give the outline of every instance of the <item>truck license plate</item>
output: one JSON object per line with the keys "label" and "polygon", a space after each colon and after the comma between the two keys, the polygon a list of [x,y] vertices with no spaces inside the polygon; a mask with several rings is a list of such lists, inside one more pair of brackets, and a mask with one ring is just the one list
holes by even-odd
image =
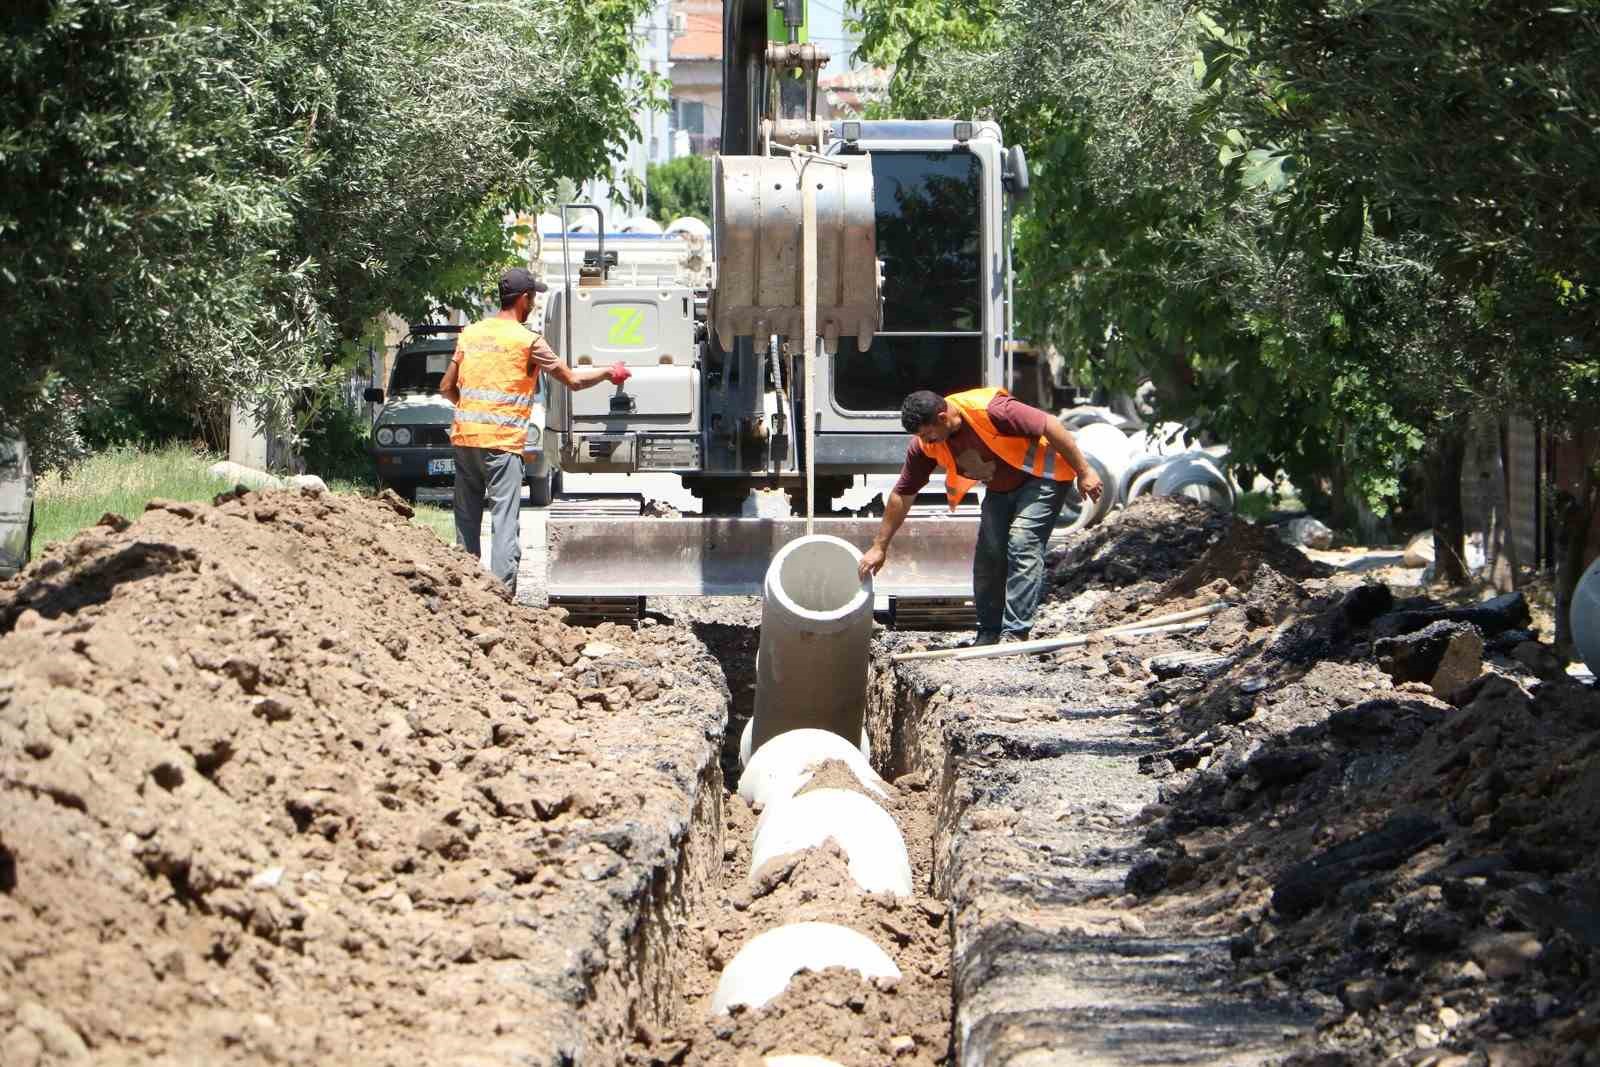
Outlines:
{"label": "truck license plate", "polygon": [[429,459],[427,469],[429,475],[454,475],[454,458]]}

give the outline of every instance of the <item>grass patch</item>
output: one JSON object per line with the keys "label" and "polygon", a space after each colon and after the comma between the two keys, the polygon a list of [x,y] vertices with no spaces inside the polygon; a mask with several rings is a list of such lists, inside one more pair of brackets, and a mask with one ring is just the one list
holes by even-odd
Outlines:
{"label": "grass patch", "polygon": [[453,508],[420,503],[415,506],[415,513],[411,523],[432,530],[445,545],[454,545],[456,540]]}
{"label": "grass patch", "polygon": [[39,479],[35,497],[36,518],[35,551],[70,538],[82,530],[95,524],[106,512],[137,520],[150,500],[207,501],[228,487],[226,483],[209,475],[206,468],[223,457],[193,450],[188,444],[172,444],[149,452],[130,447],[115,448],[92,456],[65,478],[56,472]]}
{"label": "grass patch", "polygon": [[[65,541],[98,522],[106,512],[137,520],[151,499],[204,502],[233,487],[228,480],[213,478],[206,469],[224,457],[195,450],[183,443],[147,450],[124,446],[98,453],[74,469],[66,479],[55,473],[39,478],[35,499],[36,529],[33,549],[36,555],[50,545]],[[424,505],[418,507],[412,523],[433,532],[447,545],[455,542],[453,515],[450,509]],[[356,480],[334,480],[329,489],[339,495],[373,496],[373,485]]]}

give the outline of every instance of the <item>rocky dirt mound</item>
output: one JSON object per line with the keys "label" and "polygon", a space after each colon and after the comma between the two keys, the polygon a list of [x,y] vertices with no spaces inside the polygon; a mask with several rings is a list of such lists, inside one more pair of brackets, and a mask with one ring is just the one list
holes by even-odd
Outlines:
{"label": "rocky dirt mound", "polygon": [[75,1061],[86,1053],[115,1062],[348,1063],[618,1060],[634,1023],[676,996],[670,974],[641,990],[635,967],[643,913],[675,869],[697,789],[713,771],[726,698],[715,666],[684,628],[574,630],[555,612],[517,608],[473,561],[407,522],[403,503],[273,492],[222,496],[215,506],[155,503],[136,524],[110,518],[0,588],[0,1059],[9,1067]]}
{"label": "rocky dirt mound", "polygon": [[1270,568],[1276,575],[1293,579],[1323,578],[1333,573],[1333,568],[1311,559],[1298,549],[1282,541],[1271,528],[1252,524],[1235,518],[1229,522],[1223,536],[1162,590],[1162,599],[1192,595],[1213,582],[1222,580],[1239,590],[1251,590],[1263,568]]}
{"label": "rocky dirt mound", "polygon": [[1600,1045],[1600,705],[1600,692],[1568,679],[1532,635],[1513,629],[1528,617],[1518,597],[1502,598],[1456,612],[1416,602],[1397,605],[1381,585],[1308,601],[1294,617],[1210,662],[1175,663],[1142,701],[1175,744],[1141,760],[1162,785],[1145,838],[1152,851],[1127,877],[1152,927],[1172,922],[1196,935],[1228,935],[1240,983],[1264,996],[1292,994],[1322,1008],[1315,1046],[1296,1061],[1331,1066],[1372,1063],[1591,1064]]}
{"label": "rocky dirt mound", "polygon": [[1165,582],[1189,568],[1228,529],[1231,519],[1227,513],[1186,498],[1148,496],[1139,498],[1100,525],[1071,535],[1058,557],[1052,552],[1047,600],[1065,599],[1091,588],[1119,588],[1147,582]]}

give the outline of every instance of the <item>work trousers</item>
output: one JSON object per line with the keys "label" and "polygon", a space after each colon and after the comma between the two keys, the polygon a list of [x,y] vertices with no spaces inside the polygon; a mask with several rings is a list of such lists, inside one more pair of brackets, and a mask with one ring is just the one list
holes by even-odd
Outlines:
{"label": "work trousers", "polygon": [[481,558],[481,526],[486,497],[490,505],[492,533],[490,571],[515,595],[521,554],[519,523],[521,490],[524,479],[523,454],[466,446],[455,445],[454,514],[458,544],[475,558]]}
{"label": "work trousers", "polygon": [[1004,635],[1024,639],[1029,633],[1043,592],[1045,575],[1044,558],[1050,534],[1068,497],[1077,495],[1073,484],[1031,476],[1024,484],[1009,492],[985,491],[973,570],[974,595],[979,641]]}

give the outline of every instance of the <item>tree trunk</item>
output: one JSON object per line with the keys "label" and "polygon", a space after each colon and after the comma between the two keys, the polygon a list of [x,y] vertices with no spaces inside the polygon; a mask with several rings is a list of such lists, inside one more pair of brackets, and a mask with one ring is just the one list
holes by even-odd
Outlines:
{"label": "tree trunk", "polygon": [[1461,491],[1461,472],[1465,456],[1466,438],[1462,423],[1446,423],[1436,437],[1427,457],[1430,518],[1434,534],[1435,581],[1451,585],[1464,584],[1468,579],[1465,557],[1465,520]]}
{"label": "tree trunk", "polygon": [[1571,603],[1579,580],[1585,568],[1585,556],[1591,529],[1600,505],[1600,462],[1585,463],[1579,494],[1575,497],[1564,492],[1558,494],[1553,509],[1555,513],[1557,567],[1554,592],[1555,642],[1557,653],[1569,660],[1576,658],[1570,620]]}
{"label": "tree trunk", "polygon": [[1515,535],[1515,518],[1513,506],[1512,464],[1510,450],[1509,419],[1502,415],[1497,422],[1497,437],[1499,485],[1499,500],[1495,510],[1496,520],[1493,525],[1493,548],[1494,560],[1490,575],[1491,584],[1498,592],[1509,592],[1519,587],[1521,566]]}

